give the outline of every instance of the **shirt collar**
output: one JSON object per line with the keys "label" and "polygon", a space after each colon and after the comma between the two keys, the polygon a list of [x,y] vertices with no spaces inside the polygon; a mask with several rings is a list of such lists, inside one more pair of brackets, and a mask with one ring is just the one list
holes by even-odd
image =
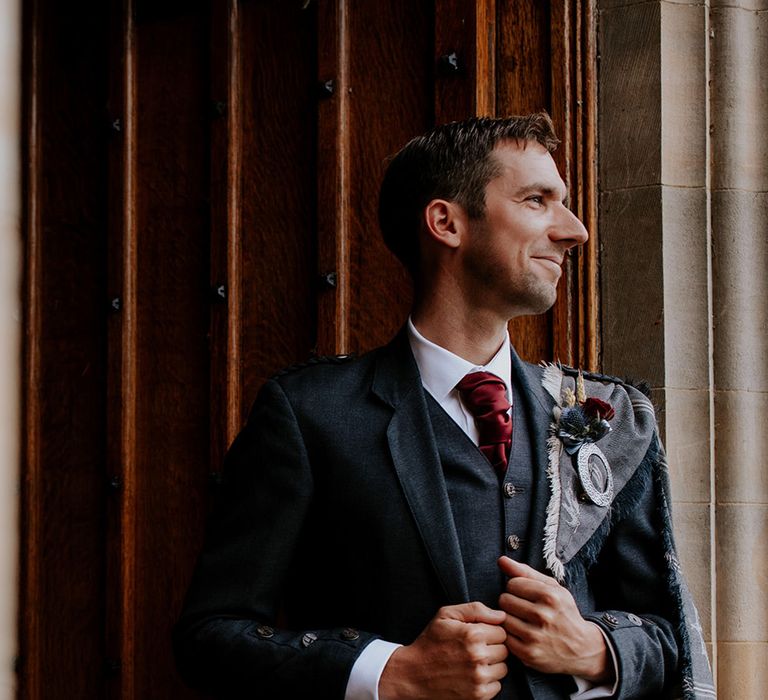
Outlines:
{"label": "shirt collar", "polygon": [[435,399],[441,402],[453,391],[460,380],[467,374],[477,371],[491,372],[503,380],[507,390],[507,395],[511,402],[511,357],[509,334],[492,359],[485,365],[476,365],[425,338],[418,331],[409,316],[407,323],[409,343],[420,373],[423,385]]}

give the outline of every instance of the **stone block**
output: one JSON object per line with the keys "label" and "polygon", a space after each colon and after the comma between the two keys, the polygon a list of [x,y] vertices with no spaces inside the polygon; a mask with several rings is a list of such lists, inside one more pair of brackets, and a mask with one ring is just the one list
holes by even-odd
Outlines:
{"label": "stone block", "polygon": [[601,265],[603,352],[603,368],[607,372],[644,380],[657,387],[664,386],[664,343],[661,188],[657,186],[602,193],[601,200],[600,237],[602,246]]}
{"label": "stone block", "polygon": [[705,188],[664,187],[662,191],[664,290],[665,387],[703,389],[709,387],[709,367],[710,363],[709,340],[707,197]]}
{"label": "stone block", "polygon": [[692,596],[698,610],[704,636],[707,641],[711,640],[712,615],[711,604],[711,553],[710,510],[708,505],[683,503],[676,503],[673,507],[675,538],[678,555]]}
{"label": "stone block", "polygon": [[659,184],[661,180],[661,123],[660,8],[657,2],[617,7],[601,11],[599,21],[599,44],[601,48],[599,116],[600,172],[602,191]]}
{"label": "stone block", "polygon": [[768,413],[768,392],[718,391],[715,395],[715,436],[717,497],[718,503],[741,503],[768,504],[768,456],[765,451],[762,437],[765,432]]}
{"label": "stone block", "polygon": [[768,643],[740,643],[718,642],[718,694],[719,700],[757,700],[765,697],[768,686]]}
{"label": "stone block", "polygon": [[753,11],[761,11],[768,10],[768,0],[710,0],[709,5],[713,8],[719,9],[722,8],[738,8]]}
{"label": "stone block", "polygon": [[717,596],[717,620],[718,642],[768,642],[768,598],[765,593],[768,586],[768,505],[740,505],[718,505],[716,509],[716,568],[718,585]]}
{"label": "stone block", "polygon": [[710,503],[710,436],[709,421],[710,415],[709,394],[708,390],[685,390],[666,388],[664,392],[665,406],[664,413],[665,435],[665,445],[669,464],[672,495],[675,502]]}
{"label": "stone block", "polygon": [[714,192],[712,196],[714,347],[715,384],[718,390],[768,391],[768,297],[768,235],[768,192],[753,193],[736,190]]}
{"label": "stone block", "polygon": [[661,107],[662,113],[661,182],[665,185],[700,187],[706,186],[707,142],[708,123],[706,118],[707,84],[706,26],[707,10],[703,5],[677,4],[663,1],[661,5]]}
{"label": "stone block", "polygon": [[712,97],[711,118],[712,123],[713,185],[715,189],[741,189],[758,192],[768,190],[768,72],[765,68],[768,63],[768,13],[735,7],[721,7],[712,10],[711,27],[713,35],[711,54],[712,59],[711,92]]}

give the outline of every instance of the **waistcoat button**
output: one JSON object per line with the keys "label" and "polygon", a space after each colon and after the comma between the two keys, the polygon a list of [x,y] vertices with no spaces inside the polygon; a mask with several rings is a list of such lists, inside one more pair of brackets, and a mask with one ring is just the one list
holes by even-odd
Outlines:
{"label": "waistcoat button", "polygon": [[513,534],[508,536],[507,541],[507,545],[509,549],[514,551],[518,550],[522,542],[522,541],[518,536]]}
{"label": "waistcoat button", "polygon": [[510,498],[523,492],[523,488],[516,486],[510,482],[505,482],[503,486],[503,490],[506,497]]}
{"label": "waistcoat button", "polygon": [[317,635],[312,632],[307,632],[302,636],[301,643],[304,648],[308,647],[317,640]]}

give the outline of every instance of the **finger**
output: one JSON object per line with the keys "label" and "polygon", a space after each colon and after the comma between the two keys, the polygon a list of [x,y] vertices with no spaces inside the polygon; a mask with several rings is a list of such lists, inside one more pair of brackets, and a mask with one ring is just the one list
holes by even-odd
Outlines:
{"label": "finger", "polygon": [[468,623],[484,623],[490,625],[498,625],[502,624],[505,618],[505,612],[498,610],[494,610],[479,602],[473,602],[443,607],[438,612],[437,617],[456,620]]}
{"label": "finger", "polygon": [[517,597],[539,604],[550,605],[555,604],[557,597],[557,589],[542,582],[526,578],[519,577],[509,579],[505,587],[506,592]]}
{"label": "finger", "polygon": [[[540,623],[542,616],[542,610],[540,606],[520,597],[507,593],[503,593],[499,599],[499,605],[508,615],[528,622],[534,624]],[[504,624],[506,625],[506,619]]]}
{"label": "finger", "polygon": [[498,559],[498,564],[503,573],[510,578],[517,577],[522,577],[542,582],[548,585],[561,585],[552,577],[548,576],[525,564],[515,561],[508,557],[503,556]]}
{"label": "finger", "polygon": [[505,643],[508,648],[511,638],[519,642],[525,644],[529,644],[540,631],[538,626],[520,618],[511,615],[505,620],[504,628],[507,633],[507,637]]}
{"label": "finger", "polygon": [[505,631],[504,636],[504,640],[502,643],[489,646],[487,651],[486,662],[490,665],[498,664],[504,662],[507,658],[509,654],[509,651],[506,645],[506,641],[508,637]]}
{"label": "finger", "polygon": [[490,625],[483,623],[473,623],[473,627],[478,630],[479,630],[482,641],[488,645],[493,645],[504,644],[506,637],[506,632],[502,626],[504,619],[498,624]]}
{"label": "finger", "polygon": [[490,683],[486,684],[479,689],[481,694],[479,697],[484,698],[491,700],[497,696],[501,691],[501,684],[497,681],[495,681]]}
{"label": "finger", "polygon": [[[498,681],[505,677],[508,672],[508,668],[506,663],[498,663],[490,665],[488,668],[489,672],[489,677],[494,680]],[[497,695],[500,689],[500,688],[496,691]]]}

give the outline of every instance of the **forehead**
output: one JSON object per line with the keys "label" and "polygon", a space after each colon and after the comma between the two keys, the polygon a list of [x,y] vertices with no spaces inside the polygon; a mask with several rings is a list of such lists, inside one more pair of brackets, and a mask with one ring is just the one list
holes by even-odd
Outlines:
{"label": "forehead", "polygon": [[488,183],[499,187],[517,189],[526,187],[534,183],[541,183],[565,196],[566,188],[551,154],[541,145],[534,141],[519,142],[515,141],[504,141],[494,148],[491,155],[500,167],[499,176]]}

